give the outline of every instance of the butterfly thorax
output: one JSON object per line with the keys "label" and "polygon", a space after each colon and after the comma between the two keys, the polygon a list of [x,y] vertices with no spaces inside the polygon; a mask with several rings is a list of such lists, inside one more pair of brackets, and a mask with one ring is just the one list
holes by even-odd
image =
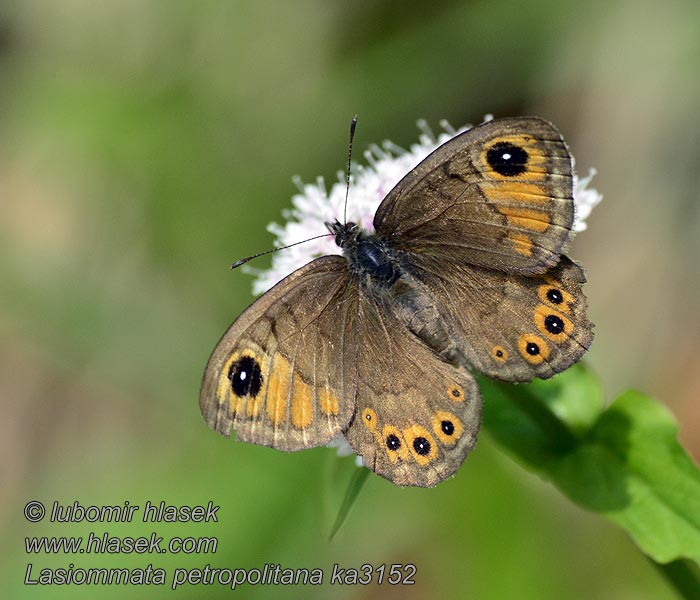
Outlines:
{"label": "butterfly thorax", "polygon": [[347,261],[349,274],[357,279],[363,294],[390,311],[412,332],[445,360],[452,362],[456,361],[455,345],[449,334],[450,326],[429,293],[420,282],[416,280],[404,266],[399,250],[393,248],[379,235],[365,231],[353,223],[342,224],[337,221],[328,225],[330,231],[336,235],[336,243],[340,246]]}
{"label": "butterfly thorax", "polygon": [[342,250],[348,262],[348,268],[350,272],[361,280],[366,278],[383,287],[389,288],[400,278],[402,273],[395,252],[378,236],[362,229],[356,224],[351,222],[344,224],[337,221],[327,224],[331,233],[335,234],[335,242]]}

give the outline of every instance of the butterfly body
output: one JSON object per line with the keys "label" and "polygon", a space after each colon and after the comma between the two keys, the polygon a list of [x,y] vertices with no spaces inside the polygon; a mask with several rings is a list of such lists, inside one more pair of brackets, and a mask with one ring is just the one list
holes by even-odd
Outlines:
{"label": "butterfly body", "polygon": [[450,362],[457,362],[457,357],[451,342],[447,324],[430,294],[407,270],[411,256],[403,256],[401,252],[392,248],[391,244],[379,236],[362,230],[354,223],[343,224],[337,222],[327,225],[331,232],[335,234],[348,264],[348,276],[355,279],[362,295],[373,297],[374,302],[386,304],[404,326],[425,343],[435,352]]}
{"label": "butterfly body", "polygon": [[573,221],[572,168],[569,153],[556,128],[539,118],[495,120],[467,131],[440,147],[405,177],[384,199],[374,217],[374,232],[364,231],[353,223],[327,223],[344,255],[318,257],[276,285],[246,310],[227,331],[209,360],[200,395],[200,407],[209,426],[227,436],[233,427],[239,439],[288,451],[321,445],[342,434],[370,469],[400,485],[432,486],[454,473],[474,444],[481,420],[481,398],[472,369],[509,382],[554,375],[582,357],[592,339],[592,325],[587,321],[582,269],[562,254]]}
{"label": "butterfly body", "polygon": [[354,223],[342,224],[336,221],[332,224],[326,224],[330,231],[335,234],[336,243],[341,248],[348,263],[348,270],[350,274],[360,280],[367,278],[370,286],[385,286],[390,287],[401,275],[400,265],[395,252],[380,238],[361,229]]}

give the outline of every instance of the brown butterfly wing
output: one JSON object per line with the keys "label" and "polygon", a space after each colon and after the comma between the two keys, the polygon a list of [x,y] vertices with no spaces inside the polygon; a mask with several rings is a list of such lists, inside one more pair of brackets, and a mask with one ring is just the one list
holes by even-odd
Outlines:
{"label": "brown butterfly wing", "polygon": [[593,340],[592,325],[586,317],[587,301],[581,289],[585,279],[582,269],[567,257],[562,257],[558,265],[543,274],[528,276],[504,273],[428,256],[413,255],[410,262],[410,272],[429,292],[440,306],[455,343],[465,362],[488,376],[507,381],[528,381],[535,377],[547,378],[567,368],[581,358]]}
{"label": "brown butterfly wing", "polygon": [[512,273],[540,273],[556,264],[568,238],[573,220],[572,183],[572,160],[562,137],[553,125],[539,118],[524,117],[490,121],[460,134],[437,149],[399,182],[383,201],[375,214],[374,229],[397,248],[440,256],[447,255],[459,261]]}
{"label": "brown butterfly wing", "polygon": [[357,310],[357,286],[349,280],[346,260],[339,256],[326,256],[315,260],[288,276],[251,305],[231,326],[217,345],[207,365],[200,394],[200,408],[205,419],[211,428],[226,436],[234,429],[237,439],[288,451],[323,445],[346,428],[354,412],[354,389],[357,348],[355,321]]}
{"label": "brown butterfly wing", "polygon": [[433,486],[454,473],[475,443],[481,420],[481,399],[476,381],[464,366],[447,363],[417,338],[398,318],[396,307],[380,295],[361,291],[358,318],[358,338],[361,344],[357,365],[357,405],[355,417],[345,434],[351,446],[362,458],[367,467],[398,485]]}

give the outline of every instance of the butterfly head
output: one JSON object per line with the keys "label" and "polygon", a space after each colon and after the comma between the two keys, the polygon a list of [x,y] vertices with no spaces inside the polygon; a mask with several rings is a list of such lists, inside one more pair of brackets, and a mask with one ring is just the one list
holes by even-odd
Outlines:
{"label": "butterfly head", "polygon": [[331,234],[335,235],[335,242],[341,249],[345,249],[349,245],[356,240],[361,230],[356,223],[351,222],[345,223],[340,223],[337,219],[332,222],[326,222],[325,224]]}

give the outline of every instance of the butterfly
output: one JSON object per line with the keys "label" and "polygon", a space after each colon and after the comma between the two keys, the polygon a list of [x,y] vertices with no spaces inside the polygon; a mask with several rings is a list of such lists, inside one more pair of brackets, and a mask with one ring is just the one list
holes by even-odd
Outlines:
{"label": "butterfly", "polygon": [[228,437],[233,429],[237,439],[290,452],[325,444],[341,433],[370,470],[400,486],[433,486],[455,473],[476,441],[481,422],[482,400],[473,370],[498,380],[517,383],[554,376],[579,360],[593,341],[592,324],[587,320],[583,270],[563,254],[570,238],[574,215],[572,157],[555,126],[537,117],[497,119],[466,130],[439,147],[404,177],[384,198],[373,217],[374,233],[350,222],[326,224],[343,254],[322,256],[297,269],[254,302],[227,330],[210,356],[200,391],[200,409],[209,427]]}

